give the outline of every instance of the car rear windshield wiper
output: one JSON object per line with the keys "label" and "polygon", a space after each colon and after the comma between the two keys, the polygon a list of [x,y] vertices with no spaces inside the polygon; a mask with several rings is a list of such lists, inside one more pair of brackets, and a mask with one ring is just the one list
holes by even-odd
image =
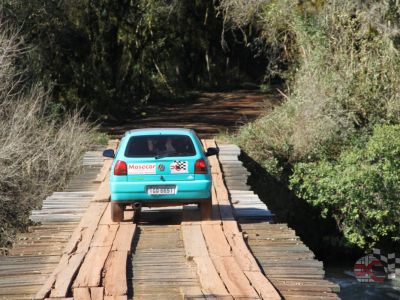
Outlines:
{"label": "car rear windshield wiper", "polygon": [[174,156],[178,155],[179,154],[175,151],[171,152],[166,152],[155,156],[155,159],[160,159],[165,157]]}

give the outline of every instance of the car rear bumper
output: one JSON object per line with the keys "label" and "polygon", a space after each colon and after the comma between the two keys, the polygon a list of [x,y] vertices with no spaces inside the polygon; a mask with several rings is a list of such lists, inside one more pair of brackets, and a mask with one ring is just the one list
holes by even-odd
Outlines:
{"label": "car rear bumper", "polygon": [[[157,181],[135,182],[110,182],[111,201],[115,201],[127,203],[137,201],[143,202],[146,201],[175,201],[185,203],[190,203],[191,199],[200,201],[203,199],[205,200],[211,198],[211,181],[207,180],[197,180],[193,181],[173,181],[163,182]],[[150,185],[176,185],[177,189],[177,193],[173,195],[148,195],[145,188]]]}

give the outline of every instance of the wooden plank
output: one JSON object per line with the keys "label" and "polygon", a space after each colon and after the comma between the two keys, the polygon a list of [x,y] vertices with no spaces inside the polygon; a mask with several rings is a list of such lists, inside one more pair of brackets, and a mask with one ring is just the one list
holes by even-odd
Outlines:
{"label": "wooden plank", "polygon": [[239,230],[238,225],[238,223],[234,220],[224,220],[222,223],[223,229],[225,234],[226,233],[228,235],[240,235],[243,233]]}
{"label": "wooden plank", "polygon": [[34,297],[34,299],[42,299],[46,297],[50,294],[51,297],[65,297],[71,284],[73,279],[77,273],[89,248],[90,243],[98,223],[106,207],[106,204],[100,203],[92,203],[83,217],[79,225],[74,232],[70,241],[64,251],[64,254],[60,260],[59,264]]}
{"label": "wooden plank", "polygon": [[197,272],[203,293],[208,298],[218,296],[228,297],[225,299],[232,299],[229,294],[219,276],[209,256],[206,244],[202,232],[201,226],[197,224],[183,222],[181,226],[186,257],[189,261],[193,260],[197,267]]}
{"label": "wooden plank", "polygon": [[0,278],[24,275],[28,273],[33,274],[50,274],[53,270],[55,266],[55,264],[33,264],[29,265],[21,266],[14,267],[16,266],[1,267],[0,270]]}
{"label": "wooden plank", "polygon": [[86,210],[86,208],[78,208],[75,207],[71,208],[57,208],[47,209],[35,210],[30,213],[33,215],[37,215],[56,214],[83,214]]}
{"label": "wooden plank", "polygon": [[[89,203],[93,196],[95,195],[96,191],[91,191],[90,193],[84,194],[77,194],[77,192],[74,192],[70,191],[63,195],[58,194],[58,196],[54,193],[43,201],[43,203],[47,204],[48,203],[57,203],[62,202],[67,203],[71,202],[72,203],[78,203],[82,202],[85,203]],[[95,189],[98,187],[94,186],[93,188]],[[80,191],[83,192],[85,191]]]}
{"label": "wooden plank", "polygon": [[[268,291],[268,296],[272,299],[280,299],[280,297],[276,290],[265,276],[263,276],[256,261],[244,241],[243,236],[240,232],[235,221],[231,220],[224,220],[223,222],[224,234],[228,243],[232,250],[233,258],[223,258],[222,261],[232,260],[238,265],[232,265],[238,267],[236,276],[242,276],[244,271],[252,271],[251,275],[247,277],[254,288],[256,288],[258,294],[262,297],[261,291],[265,293]],[[216,193],[220,207],[223,205],[223,212],[221,212],[221,216],[225,215],[230,218],[230,214],[232,213],[232,206],[228,205],[229,201],[228,191],[224,184],[221,169],[217,160],[214,159],[211,163],[214,171],[213,180],[215,184]],[[214,263],[220,263],[221,268],[221,257],[219,260],[213,257]],[[214,146],[213,141],[207,142],[208,146]],[[229,284],[224,279],[225,285]],[[222,278],[223,273],[220,272]],[[252,280],[256,280],[253,284]]]}
{"label": "wooden plank", "polygon": [[86,253],[88,250],[93,236],[96,230],[95,228],[91,227],[90,228],[86,227],[78,227],[74,232],[69,240],[69,241],[64,250],[63,253],[69,255],[73,253],[78,253],[82,252]]}
{"label": "wooden plank", "polygon": [[101,182],[100,186],[92,200],[94,202],[109,202],[110,200],[110,196],[109,175],[108,173],[103,182]]}
{"label": "wooden plank", "polygon": [[55,197],[92,197],[95,193],[95,191],[65,191],[63,192],[55,192],[49,197],[46,199],[50,198]]}
{"label": "wooden plank", "polygon": [[114,241],[119,225],[99,225],[95,233],[91,242],[90,247],[111,247]]}
{"label": "wooden plank", "polygon": [[104,300],[126,300],[128,299],[127,296],[104,296]]}
{"label": "wooden plank", "polygon": [[337,300],[341,299],[335,294],[331,293],[314,293],[310,292],[310,291],[304,294],[301,294],[296,291],[292,291],[294,292],[286,292],[284,296],[286,300],[318,300],[322,299],[329,300]]}
{"label": "wooden plank", "polygon": [[39,216],[35,215],[32,215],[28,218],[32,221],[35,222],[48,223],[67,222],[77,222],[80,220],[81,216],[62,215],[56,216],[58,215]]}
{"label": "wooden plank", "polygon": [[79,227],[83,228],[86,227],[91,227],[96,228],[99,223],[100,218],[105,214],[105,211],[108,203],[91,203],[87,211],[82,218],[81,223],[80,221]]}
{"label": "wooden plank", "polygon": [[87,254],[77,276],[73,284],[73,288],[84,287],[98,287],[101,282],[101,274],[107,258],[111,249],[111,245],[107,247],[92,247]]}
{"label": "wooden plank", "polygon": [[136,232],[136,224],[125,224],[127,225],[119,226],[119,227],[114,240],[112,247],[112,251],[125,251],[129,253],[131,252],[132,243]]}
{"label": "wooden plank", "polygon": [[125,296],[127,293],[127,278],[126,278],[128,251],[111,251],[107,259],[104,270],[104,274],[103,283],[105,292],[105,296]]}
{"label": "wooden plank", "polygon": [[86,254],[82,252],[76,254],[68,255],[64,255],[60,262],[55,271],[54,282],[54,286],[50,293],[50,297],[66,297],[67,295],[73,279],[77,273],[81,264],[82,264],[85,255]]}
{"label": "wooden plank", "polygon": [[195,300],[206,299],[201,290],[199,287],[195,287],[189,286],[191,287],[182,287],[181,289],[183,297],[183,300]]}
{"label": "wooden plank", "polygon": [[106,178],[109,173],[113,160],[114,159],[104,158],[104,161],[102,169],[101,169],[96,178],[94,181],[94,182],[99,183],[104,182]]}
{"label": "wooden plank", "polygon": [[87,288],[74,288],[73,291],[73,295],[75,300],[91,300],[91,296],[89,288],[85,287]]}
{"label": "wooden plank", "polygon": [[[208,247],[213,262],[224,284],[228,289],[229,293],[234,296],[245,297],[251,297],[258,298],[258,295],[248,282],[247,278],[239,267],[234,259],[231,255],[231,250],[223,231],[221,225],[207,224],[201,223],[202,231]],[[227,192],[222,189],[223,182],[214,179],[220,177],[220,172],[219,168],[214,166],[217,162],[214,156],[214,161],[211,162],[213,170],[213,183],[215,187],[214,197],[220,206],[221,217],[225,216],[228,219],[232,219],[232,210],[231,210]],[[232,271],[232,266],[228,266],[228,261],[230,265],[235,264],[236,268]],[[208,147],[207,142],[204,142],[205,146]],[[221,210],[222,205],[226,207]]]}
{"label": "wooden plank", "polygon": [[254,191],[245,191],[239,190],[229,189],[229,193],[232,195],[242,196],[253,195],[253,196],[257,194],[254,193]]}
{"label": "wooden plank", "polygon": [[91,300],[103,300],[104,296],[104,287],[92,287],[90,288]]}
{"label": "wooden plank", "polygon": [[204,237],[207,244],[208,249],[211,256],[231,256],[231,248],[228,243],[220,225],[214,225],[202,224],[201,226]]}
{"label": "wooden plank", "polygon": [[[36,288],[37,293],[36,294],[33,298],[34,300],[39,299],[41,300],[49,296],[50,291],[53,283],[54,283],[54,278],[53,281],[48,280],[46,281],[47,285],[46,284],[41,286],[39,291],[38,292]],[[15,291],[15,286],[11,288]],[[1,288],[4,289],[4,286]]]}
{"label": "wooden plank", "polygon": [[253,288],[244,274],[232,256],[228,256],[226,257],[212,257],[212,260],[220,276],[223,281],[229,292],[234,298],[241,297],[251,299],[259,299],[257,292]]}
{"label": "wooden plank", "polygon": [[251,283],[254,288],[262,299],[267,299],[276,300],[281,299],[281,297],[273,286],[272,286],[270,281],[260,272],[245,271],[244,273]]}
{"label": "wooden plank", "polygon": [[197,268],[197,272],[201,285],[202,290],[204,295],[208,298],[214,296],[218,298],[221,297],[229,297],[226,299],[232,299],[229,293],[225,287],[225,285],[221,279],[214,265],[209,256],[201,256],[197,257],[192,258],[196,264]]}
{"label": "wooden plank", "polygon": [[249,251],[241,235],[234,235],[228,236],[227,234],[227,239],[232,249],[232,252],[235,259],[238,264],[243,271],[257,271],[261,273],[260,269],[256,261],[253,256]]}
{"label": "wooden plank", "polygon": [[[58,227],[68,221],[75,220],[79,220],[83,208],[89,206],[89,202],[95,193],[95,191],[82,190],[78,191],[75,189],[91,189],[97,186],[90,183],[98,169],[95,168],[91,169],[86,169],[86,174],[77,176],[71,181],[67,190],[63,192],[56,192],[44,201],[44,208],[35,215],[39,217],[48,225],[38,227],[43,232],[53,232],[60,228],[61,237],[57,232],[36,238],[30,246],[29,251],[15,248],[22,255],[30,255],[35,251],[44,251],[47,244],[47,253],[60,255],[59,248],[63,247],[63,243],[57,243],[63,238],[64,240],[70,236],[69,228]],[[88,250],[90,242],[94,232],[94,229],[98,222],[93,221],[97,216],[91,208],[90,213],[86,213],[81,220],[81,226],[75,229],[66,247],[60,260],[51,274],[34,297],[42,299],[50,294],[60,297],[69,287],[71,282],[82,262],[84,254]],[[86,153],[84,159],[85,164],[89,163],[92,164],[103,163],[97,151],[90,154]],[[55,221],[60,222],[55,227],[51,222]],[[99,214],[102,214],[102,208],[98,207]],[[39,230],[34,227],[35,233]],[[69,234],[69,236],[65,236],[64,232]],[[86,222],[89,226],[82,225]],[[76,226],[72,222],[71,225]]]}
{"label": "wooden plank", "polygon": [[203,237],[201,228],[199,223],[198,225],[181,225],[182,230],[182,234],[184,245],[187,260],[190,260],[195,257],[208,256],[208,252],[206,244]]}

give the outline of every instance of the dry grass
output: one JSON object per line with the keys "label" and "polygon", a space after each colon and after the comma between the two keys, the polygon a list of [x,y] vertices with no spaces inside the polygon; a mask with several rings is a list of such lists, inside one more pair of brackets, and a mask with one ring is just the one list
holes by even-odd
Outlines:
{"label": "dry grass", "polygon": [[60,119],[52,117],[50,113],[50,100],[48,95],[38,84],[30,86],[24,81],[23,72],[19,72],[15,67],[17,57],[27,54],[28,49],[23,48],[18,32],[11,30],[4,24],[0,24],[0,204],[2,208],[0,212],[0,247],[9,246],[16,231],[26,228],[29,223],[28,217],[31,210],[40,206],[43,198],[55,189],[63,186],[71,175],[79,168],[83,153],[90,143],[90,135],[93,129],[77,113],[73,113]]}
{"label": "dry grass", "polygon": [[224,16],[225,24],[226,29],[231,27],[238,28],[242,28],[256,20],[257,16],[260,12],[263,6],[269,2],[269,0],[223,0],[219,2],[218,9]]}

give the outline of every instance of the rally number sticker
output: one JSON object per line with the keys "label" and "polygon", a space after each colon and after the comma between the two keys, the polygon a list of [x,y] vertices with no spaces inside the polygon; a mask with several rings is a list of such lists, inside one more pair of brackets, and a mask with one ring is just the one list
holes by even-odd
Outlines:
{"label": "rally number sticker", "polygon": [[183,174],[188,173],[188,162],[186,161],[173,161],[175,162],[171,163],[170,168],[171,174]]}
{"label": "rally number sticker", "polygon": [[133,164],[128,164],[128,175],[145,174],[156,174],[156,164],[154,163],[135,163]]}

